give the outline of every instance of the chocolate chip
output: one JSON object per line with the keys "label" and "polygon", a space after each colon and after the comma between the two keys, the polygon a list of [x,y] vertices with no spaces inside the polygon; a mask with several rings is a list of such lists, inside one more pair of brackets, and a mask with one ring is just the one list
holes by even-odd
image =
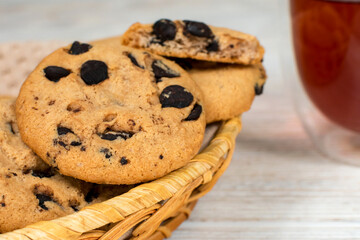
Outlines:
{"label": "chocolate chip", "polygon": [[134,134],[133,132],[119,131],[114,131],[107,129],[104,133],[100,133],[99,135],[101,138],[102,139],[106,140],[113,141],[119,138],[121,138],[125,140],[132,137]]}
{"label": "chocolate chip", "polygon": [[73,212],[78,212],[79,210],[77,205],[70,205],[70,207],[75,211]]}
{"label": "chocolate chip", "polygon": [[134,56],[130,53],[127,54],[127,55],[133,64],[138,67],[142,69],[144,69],[144,67],[140,65],[139,64]]}
{"label": "chocolate chip", "polygon": [[202,106],[196,103],[190,113],[187,118],[184,119],[184,121],[192,121],[197,120],[200,116],[202,112]]}
{"label": "chocolate chip", "polygon": [[31,175],[35,177],[44,178],[49,178],[55,175],[54,171],[50,168],[48,169],[43,171],[37,170],[32,170],[32,171]]}
{"label": "chocolate chip", "polygon": [[214,36],[211,30],[205,23],[194,21],[185,20],[183,21],[185,24],[184,33],[185,35],[188,33],[194,36],[208,38],[213,38]]}
{"label": "chocolate chip", "polygon": [[73,141],[69,144],[72,146],[79,146],[83,143],[77,141]]}
{"label": "chocolate chip", "polygon": [[2,195],[2,199],[0,203],[1,207],[5,207],[6,206],[5,199],[5,195]]}
{"label": "chocolate chip", "polygon": [[107,159],[112,157],[112,154],[108,148],[102,148],[101,147],[100,152],[105,154],[105,156]]}
{"label": "chocolate chip", "polygon": [[58,144],[63,147],[67,150],[70,150],[70,146],[68,145],[75,146],[79,146],[82,144],[81,141],[77,140],[65,140],[67,139],[60,136],[63,136],[69,134],[73,134],[76,136],[74,132],[70,129],[65,127],[59,126],[58,125],[57,132],[60,137],[60,138],[58,139],[54,139],[53,142],[54,146]]}
{"label": "chocolate chip", "polygon": [[69,150],[69,149],[68,145],[64,142],[62,141],[58,141],[58,144],[63,147],[67,150]]}
{"label": "chocolate chip", "polygon": [[113,141],[113,140],[117,139],[118,136],[115,134],[109,133],[105,133],[107,134],[101,134],[100,137],[105,140]]}
{"label": "chocolate chip", "polygon": [[179,77],[180,75],[180,74],[171,69],[160,60],[155,60],[154,62],[153,60],[152,66],[151,66],[154,73],[155,77],[157,83],[161,81],[160,78],[164,77],[171,78]]}
{"label": "chocolate chip", "polygon": [[175,38],[176,34],[176,27],[175,23],[168,19],[161,19],[157,21],[156,21],[153,26],[153,32],[157,38],[161,40],[163,43],[163,41],[172,40]]}
{"label": "chocolate chip", "polygon": [[128,160],[124,157],[123,156],[120,160],[120,164],[123,165],[124,165],[128,164]]}
{"label": "chocolate chip", "polygon": [[164,158],[163,155],[160,155],[159,158],[160,159],[162,160]]}
{"label": "chocolate chip", "polygon": [[11,133],[15,135],[16,133],[13,126],[14,122],[10,121],[12,122],[8,122],[9,128],[11,132]]}
{"label": "chocolate chip", "polygon": [[193,99],[193,95],[189,92],[183,87],[178,85],[170,85],[163,90],[159,98],[163,108],[172,107],[179,108],[183,108],[188,106],[192,103]]}
{"label": "chocolate chip", "polygon": [[216,40],[212,40],[214,41],[210,42],[206,48],[207,51],[210,52],[215,52],[219,50],[219,45],[217,41]]}
{"label": "chocolate chip", "polygon": [[86,151],[86,147],[84,146],[83,146],[79,149],[82,151]]}
{"label": "chocolate chip", "polygon": [[49,201],[56,202],[52,197],[44,194],[37,194],[35,195],[39,202],[39,204],[38,204],[42,209],[47,210],[48,210],[48,207],[45,206],[45,202]]}
{"label": "chocolate chip", "polygon": [[191,63],[191,60],[189,59],[181,58],[169,57],[167,58],[173,61],[179,65],[185,70],[191,70],[193,67]]}
{"label": "chocolate chip", "polygon": [[57,132],[59,136],[68,134],[69,133],[75,134],[74,133],[71,129],[65,127],[59,126],[57,128]]}
{"label": "chocolate chip", "polygon": [[9,172],[5,177],[7,178],[11,178],[12,176],[10,175],[17,176],[17,174],[13,172]]}
{"label": "chocolate chip", "polygon": [[[155,38],[153,38],[150,40],[150,44],[158,44],[162,46],[164,46],[164,42],[159,39]],[[149,45],[148,46],[149,48]]]}
{"label": "chocolate chip", "polygon": [[85,201],[88,203],[90,203],[95,199],[99,197],[99,191],[98,193],[97,189],[93,188],[92,187],[88,193],[87,193],[85,197]]}
{"label": "chocolate chip", "polygon": [[64,68],[56,66],[48,66],[43,70],[45,74],[45,77],[49,80],[54,82],[58,82],[61,78],[68,76],[70,73],[70,71]]}
{"label": "chocolate chip", "polygon": [[255,94],[257,95],[261,95],[263,92],[264,85],[261,85],[261,86],[257,83],[256,82],[254,89],[255,87]]}
{"label": "chocolate chip", "polygon": [[89,85],[94,85],[99,83],[107,79],[108,79],[108,68],[106,64],[104,62],[95,60],[90,60],[82,64],[80,72],[81,77],[86,84]]}
{"label": "chocolate chip", "polygon": [[52,100],[48,102],[49,107],[50,106],[55,104],[56,100]]}
{"label": "chocolate chip", "polygon": [[74,41],[68,53],[72,55],[79,55],[83,53],[88,52],[92,47],[92,46],[86,43],[81,43],[77,41]]}

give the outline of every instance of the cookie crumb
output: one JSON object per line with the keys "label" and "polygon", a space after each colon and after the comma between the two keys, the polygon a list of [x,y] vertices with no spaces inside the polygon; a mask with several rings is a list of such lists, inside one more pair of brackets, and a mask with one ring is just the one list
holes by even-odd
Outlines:
{"label": "cookie crumb", "polygon": [[107,148],[103,148],[99,150],[101,151],[100,152],[105,154],[105,158],[109,159],[110,157],[111,159],[112,155],[111,151]]}
{"label": "cookie crumb", "polygon": [[6,206],[5,199],[5,195],[2,195],[2,199],[0,203],[1,207],[5,207]]}
{"label": "cookie crumb", "polygon": [[129,161],[124,157],[123,156],[120,160],[121,165],[125,165],[129,163]]}

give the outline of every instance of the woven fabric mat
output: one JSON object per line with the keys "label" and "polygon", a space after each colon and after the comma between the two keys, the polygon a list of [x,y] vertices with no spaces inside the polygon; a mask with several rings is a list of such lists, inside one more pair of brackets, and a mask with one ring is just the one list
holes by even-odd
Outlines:
{"label": "woven fabric mat", "polygon": [[64,44],[59,41],[51,41],[47,42],[26,42],[0,43],[0,95],[6,95],[17,96],[20,88],[22,84],[30,73],[44,57],[62,45]]}

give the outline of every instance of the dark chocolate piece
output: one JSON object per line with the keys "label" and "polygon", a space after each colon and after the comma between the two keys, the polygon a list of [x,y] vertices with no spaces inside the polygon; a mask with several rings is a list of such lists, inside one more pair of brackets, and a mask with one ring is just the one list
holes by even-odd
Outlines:
{"label": "dark chocolate piece", "polygon": [[73,141],[69,144],[72,146],[79,146],[83,143],[77,141]]}
{"label": "dark chocolate piece", "polygon": [[69,150],[69,149],[68,145],[64,142],[62,141],[58,141],[58,144],[63,147],[67,150]]}
{"label": "dark chocolate piece", "polygon": [[93,85],[98,84],[107,79],[108,79],[108,68],[106,64],[104,62],[96,60],[90,60],[82,64],[80,72],[81,77],[84,82],[88,85]]}
{"label": "dark chocolate piece", "polygon": [[144,69],[144,66],[139,65],[139,64],[134,56],[130,53],[127,54],[127,55],[133,64],[138,67],[142,69]]}
{"label": "dark chocolate piece", "polygon": [[119,138],[126,140],[129,138],[131,138],[134,134],[133,132],[119,131],[115,131],[108,129],[103,133],[99,134],[100,138],[106,140],[113,141]]}
{"label": "dark chocolate piece", "polygon": [[161,60],[154,60],[151,66],[155,76],[156,82],[160,82],[162,77],[172,78],[179,77],[180,75],[180,74],[176,72],[163,63]]}
{"label": "dark chocolate piece", "polygon": [[202,106],[196,103],[190,113],[187,118],[184,119],[184,121],[192,121],[197,120],[200,116],[202,112]]}
{"label": "dark chocolate piece", "polygon": [[123,165],[124,165],[128,164],[128,160],[124,157],[123,156],[120,160],[120,164]]}
{"label": "dark chocolate piece", "polygon": [[62,78],[63,78],[69,75],[70,73],[70,71],[64,68],[56,66],[49,66],[45,68],[44,69],[45,77],[49,80],[53,82],[57,82]]}
{"label": "dark chocolate piece", "polygon": [[[155,38],[151,38],[153,39],[150,39],[150,44],[158,44],[162,46],[164,46],[164,42],[159,39]],[[148,46],[149,48],[149,45]]]}
{"label": "dark chocolate piece", "polygon": [[92,46],[86,43],[81,43],[77,41],[74,41],[68,53],[72,55],[79,55],[83,53],[88,52],[92,47]]}
{"label": "dark chocolate piece", "polygon": [[2,200],[0,202],[1,207],[5,207],[6,206],[5,199],[5,195],[2,195]]}
{"label": "dark chocolate piece", "polygon": [[8,122],[9,128],[11,132],[11,133],[15,135],[16,133],[13,126],[14,122],[10,121],[12,122]]}
{"label": "dark chocolate piece", "polygon": [[102,148],[101,147],[100,152],[105,154],[105,156],[107,159],[112,157],[112,155],[111,151],[107,148]]}
{"label": "dark chocolate piece", "polygon": [[74,133],[71,129],[65,127],[59,126],[57,128],[57,132],[59,136],[68,134],[69,133],[75,134]]}
{"label": "dark chocolate piece", "polygon": [[185,70],[191,70],[193,67],[191,61],[191,59],[182,58],[170,57],[166,57],[169,59],[173,61],[183,68]]}
{"label": "dark chocolate piece", "polygon": [[205,23],[194,21],[184,20],[183,22],[185,23],[184,32],[185,35],[190,34],[194,36],[208,38],[213,38],[214,36],[211,30]]}
{"label": "dark chocolate piece", "polygon": [[162,108],[172,107],[177,108],[184,108],[188,106],[192,103],[193,99],[193,95],[189,92],[183,87],[178,85],[170,85],[164,89],[160,95],[159,100],[160,98],[160,103],[162,104]]}
{"label": "dark chocolate piece", "polygon": [[255,94],[257,95],[261,95],[263,93],[264,85],[259,86],[259,85],[257,82],[254,87],[255,89]]}
{"label": "dark chocolate piece", "polygon": [[85,197],[85,201],[88,203],[90,203],[95,199],[99,197],[99,193],[98,190],[93,187],[93,189],[92,187],[88,193],[87,193]]}
{"label": "dark chocolate piece", "polygon": [[45,202],[50,201],[57,203],[56,202],[52,197],[44,194],[35,194],[35,195],[39,202],[39,204],[38,204],[42,209],[47,210],[48,210],[48,207],[45,206]]}
{"label": "dark chocolate piece", "polygon": [[70,207],[75,211],[73,212],[78,212],[79,210],[77,205],[70,205]]}
{"label": "dark chocolate piece", "polygon": [[176,27],[175,23],[168,19],[161,19],[157,21],[156,21],[153,26],[153,34],[155,34],[156,38],[160,39],[163,42],[168,40],[172,40],[175,38],[176,34]]}
{"label": "dark chocolate piece", "polygon": [[219,45],[217,41],[216,40],[212,40],[214,41],[210,42],[206,48],[207,51],[210,52],[215,52],[219,50]]}
{"label": "dark chocolate piece", "polygon": [[32,170],[32,171],[31,175],[35,177],[44,178],[49,178],[55,175],[54,171],[50,168],[44,171],[36,170]]}

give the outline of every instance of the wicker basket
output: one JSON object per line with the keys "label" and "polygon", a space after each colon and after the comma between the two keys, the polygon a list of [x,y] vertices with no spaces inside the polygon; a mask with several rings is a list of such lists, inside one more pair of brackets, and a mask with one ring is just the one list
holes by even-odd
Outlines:
{"label": "wicker basket", "polygon": [[[91,205],[78,212],[55,220],[39,222],[18,230],[0,235],[0,239],[52,239],[56,240],[65,239],[93,240],[98,239],[147,239],[156,240],[170,237],[171,233],[184,221],[188,218],[198,199],[210,191],[229,165],[235,146],[235,139],[241,128],[240,118],[235,118],[222,123],[215,135],[205,148],[184,167],[152,182],[142,184],[121,195],[101,203]],[[22,55],[30,56],[30,60],[23,57],[13,59],[13,63],[6,55],[9,48],[23,49],[31,52],[28,46],[34,46],[34,43],[26,43],[22,44],[3,44],[0,48],[0,74],[11,73],[9,67],[19,66],[19,58],[22,62],[33,61],[42,54],[28,55],[29,53]],[[6,87],[2,87],[0,93],[16,93],[19,83],[14,80],[14,76],[10,76],[2,81],[1,85]],[[36,51],[45,51],[54,48],[58,43],[40,44]],[[22,68],[22,77],[17,77],[21,82],[35,64],[31,63],[29,68],[27,63]],[[7,71],[3,64],[8,66]],[[19,54],[24,52],[19,50]]]}

